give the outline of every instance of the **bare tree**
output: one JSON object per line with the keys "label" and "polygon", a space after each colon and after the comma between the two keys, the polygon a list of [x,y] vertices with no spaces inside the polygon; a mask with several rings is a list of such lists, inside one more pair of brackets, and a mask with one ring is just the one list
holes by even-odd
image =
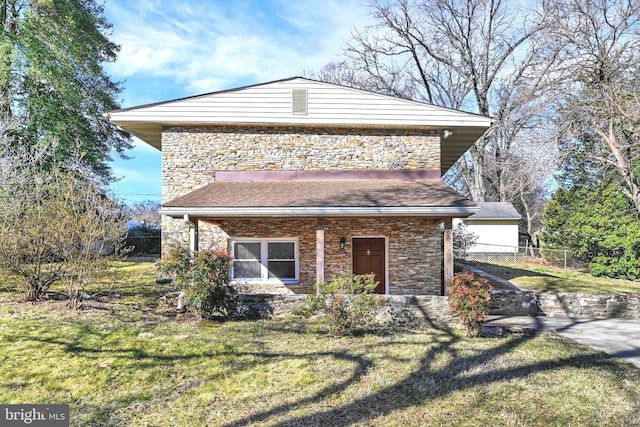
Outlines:
{"label": "bare tree", "polygon": [[82,301],[81,295],[85,285],[101,267],[109,255],[117,252],[126,235],[127,229],[121,206],[106,197],[97,184],[100,180],[77,156],[62,163],[51,163],[51,154],[55,152],[55,145],[16,148],[6,142],[6,138],[0,146],[0,266],[22,278],[25,292],[24,297],[26,301],[35,301],[42,298],[54,282],[61,280],[65,285],[72,308],[78,308]]}
{"label": "bare tree", "polygon": [[565,139],[573,154],[592,164],[599,165],[599,172],[607,176],[616,173],[623,184],[623,191],[640,212],[640,106],[640,0],[560,0],[546,3],[545,8],[557,18],[548,31],[549,40],[558,45],[565,78],[560,88],[556,109],[559,115],[559,125],[565,133]]}
{"label": "bare tree", "polygon": [[504,200],[507,196],[502,188],[515,170],[506,168],[512,147],[517,144],[519,133],[536,125],[537,114],[546,107],[544,91],[557,74],[552,70],[557,56],[547,48],[546,40],[539,37],[548,22],[543,9],[524,8],[517,3],[498,0],[396,0],[386,3],[372,3],[376,25],[353,32],[353,39],[347,48],[347,61],[328,65],[319,77],[338,83],[349,84],[383,93],[420,100],[442,106],[473,111],[494,118],[494,123],[488,131],[450,171],[462,178],[449,177],[448,182],[455,182],[477,202],[491,199]]}
{"label": "bare tree", "polygon": [[158,212],[160,208],[160,203],[153,200],[146,200],[133,204],[128,210],[130,219],[150,227],[160,228],[161,222],[161,216]]}

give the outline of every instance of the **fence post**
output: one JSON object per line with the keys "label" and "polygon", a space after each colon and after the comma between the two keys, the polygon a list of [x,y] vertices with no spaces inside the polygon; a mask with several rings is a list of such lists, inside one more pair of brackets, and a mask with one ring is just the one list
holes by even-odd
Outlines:
{"label": "fence post", "polygon": [[517,253],[518,255],[517,246],[514,252],[514,267],[518,266],[517,265]]}
{"label": "fence post", "polygon": [[568,269],[567,268],[567,250],[564,250],[564,270]]}

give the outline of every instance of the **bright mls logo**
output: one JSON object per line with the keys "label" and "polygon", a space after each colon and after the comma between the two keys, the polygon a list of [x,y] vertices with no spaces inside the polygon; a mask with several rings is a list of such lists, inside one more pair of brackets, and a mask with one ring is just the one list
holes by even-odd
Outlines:
{"label": "bright mls logo", "polygon": [[0,405],[0,426],[26,426],[69,427],[69,405]]}

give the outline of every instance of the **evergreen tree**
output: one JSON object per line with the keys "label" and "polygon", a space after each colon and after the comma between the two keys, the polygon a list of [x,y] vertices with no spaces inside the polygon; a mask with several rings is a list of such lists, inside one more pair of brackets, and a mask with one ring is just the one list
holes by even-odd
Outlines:
{"label": "evergreen tree", "polygon": [[593,275],[640,280],[640,222],[633,203],[625,196],[618,183],[614,182],[604,182],[598,185],[586,184],[582,186],[575,186],[569,190],[559,189],[545,208],[543,219],[543,229],[542,238],[545,247],[571,250],[574,256],[586,264]]}
{"label": "evergreen tree", "polygon": [[103,113],[120,107],[115,99],[122,88],[107,75],[102,65],[115,60],[119,47],[108,39],[110,25],[103,16],[103,8],[93,0],[0,0],[0,114],[19,120],[20,126],[14,138],[17,144],[36,146],[46,141],[57,141],[57,157],[69,157],[74,150],[81,152],[86,163],[106,181],[111,177],[107,164],[110,151],[114,150],[121,155],[130,145],[128,137],[109,122]]}

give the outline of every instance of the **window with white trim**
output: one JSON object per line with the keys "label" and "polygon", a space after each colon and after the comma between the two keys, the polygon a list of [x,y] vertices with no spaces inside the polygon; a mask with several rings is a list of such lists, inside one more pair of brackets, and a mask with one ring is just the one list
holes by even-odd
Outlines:
{"label": "window with white trim", "polygon": [[287,284],[293,284],[298,282],[298,245],[296,239],[286,238],[272,239],[231,239],[231,253],[233,257],[232,280],[236,283],[262,282],[266,281],[279,282]]}

